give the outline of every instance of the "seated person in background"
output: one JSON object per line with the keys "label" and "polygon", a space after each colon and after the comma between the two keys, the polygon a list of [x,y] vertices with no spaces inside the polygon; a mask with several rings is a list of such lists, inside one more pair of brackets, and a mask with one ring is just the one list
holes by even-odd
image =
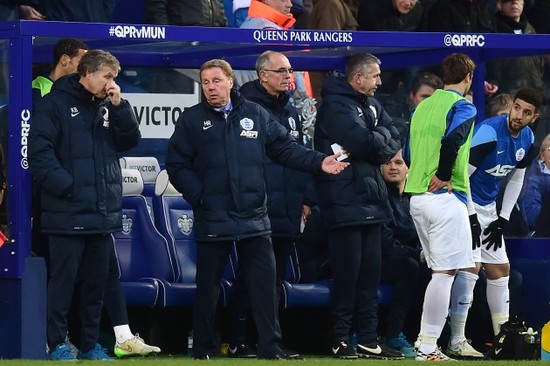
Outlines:
{"label": "seated person in background", "polygon": [[192,26],[212,26],[227,27],[227,22],[221,1],[201,0],[145,0],[145,16],[148,22],[154,24]]}
{"label": "seated person in background", "polygon": [[421,256],[421,246],[410,212],[409,202],[410,194],[404,192],[408,168],[402,157],[402,153],[400,149],[391,160],[381,166],[381,171],[387,187],[389,200],[392,210],[392,219],[383,226],[382,257],[382,270],[381,283],[392,285],[392,297],[387,316],[382,323],[384,326],[381,332],[386,345],[402,353],[406,358],[415,358],[416,350],[408,341],[402,331],[405,320],[413,297],[418,294],[417,287],[421,265],[429,275],[425,264],[420,264]]}
{"label": "seated person in background", "polygon": [[357,18],[359,25],[359,30],[384,30],[407,31],[416,31],[420,29],[423,16],[423,7],[421,2],[417,0],[361,0],[357,14]]}
{"label": "seated person in background", "polygon": [[[499,88],[499,92],[514,94],[521,88],[527,86],[535,88],[541,92],[543,88],[544,56],[540,55],[532,55],[534,56],[513,57],[494,60],[488,63],[488,67],[495,82]],[[497,5],[498,11],[495,16],[496,20],[496,32],[500,33],[521,34],[536,34],[535,30],[528,20],[523,11],[524,7],[524,0],[498,0]]]}
{"label": "seated person in background", "polygon": [[248,16],[248,9],[251,0],[224,0],[223,3],[225,15],[227,19],[229,27],[239,28],[240,26]]}
{"label": "seated person in background", "polygon": [[513,101],[512,95],[504,93],[499,93],[499,94],[491,98],[488,103],[487,108],[489,116],[496,116],[504,114],[508,114],[511,108]]}
{"label": "seated person in background", "polygon": [[408,133],[410,120],[412,113],[418,104],[425,99],[433,94],[436,89],[441,89],[443,84],[439,76],[429,72],[420,72],[414,75],[409,93],[407,93],[405,88],[401,88],[402,92],[398,91],[385,104],[386,111],[394,120],[394,124],[398,129],[403,142]]}
{"label": "seated person in background", "polygon": [[[423,3],[417,0],[361,0],[357,14],[358,30],[371,31],[391,31],[412,32],[421,30],[423,18]],[[382,86],[377,90],[377,97],[383,104],[404,84],[409,84],[414,72],[412,68],[403,68],[382,71],[381,79],[385,81]]]}
{"label": "seated person in background", "polygon": [[[492,33],[496,32],[496,22],[494,12],[490,5],[490,0],[439,0],[434,3],[426,17],[425,30],[432,32],[476,33]],[[485,85],[485,95],[492,95],[498,91],[498,85],[495,84],[495,76],[490,73],[491,69],[488,68],[484,85]]]}
{"label": "seated person in background", "polygon": [[521,210],[528,225],[530,230],[534,230],[533,236],[540,237],[550,237],[550,230],[547,225],[550,221],[550,134],[543,139],[538,157],[533,163],[525,178],[524,189],[520,203]]}
{"label": "seated person in background", "polygon": [[[309,21],[309,29],[332,30],[356,30],[358,26],[356,18],[356,8],[354,12],[351,5],[352,0],[314,0],[312,12]],[[312,92],[319,109],[322,102],[321,89],[327,73],[328,72],[316,71],[310,73]]]}
{"label": "seated person in background", "polygon": [[[240,28],[245,29],[269,29],[286,30],[294,27],[296,20],[291,11],[293,7],[293,2],[286,0],[252,0],[248,12],[248,16],[245,21],[241,24]],[[304,130],[304,142],[306,146],[311,147],[311,134],[305,130],[313,124],[313,110],[316,110],[312,97],[311,84],[309,80],[309,74],[306,72],[290,70],[291,75],[290,84],[288,90],[292,97],[292,101],[304,118],[302,122]],[[249,81],[255,80],[258,76],[255,71],[247,70],[235,70],[234,80],[237,88]],[[309,118],[304,115],[310,114]]]}

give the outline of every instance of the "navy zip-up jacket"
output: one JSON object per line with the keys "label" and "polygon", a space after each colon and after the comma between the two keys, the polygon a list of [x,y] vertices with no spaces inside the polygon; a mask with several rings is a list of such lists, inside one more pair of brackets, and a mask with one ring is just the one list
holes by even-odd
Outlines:
{"label": "navy zip-up jacket", "polygon": [[[287,168],[268,159],[266,170],[266,178],[268,198],[267,206],[272,228],[272,237],[298,238],[300,234],[300,227],[303,205],[305,204],[311,207],[315,205],[312,176],[308,173]],[[265,88],[261,86],[260,81],[257,79],[244,84],[239,91],[245,98],[259,104],[272,114],[273,118],[285,127],[291,137],[295,139],[298,144],[303,145],[303,137],[302,126],[296,108],[291,105],[289,95],[284,93],[277,96],[270,95]]]}
{"label": "navy zip-up jacket", "polygon": [[316,177],[317,195],[323,221],[328,229],[385,222],[390,216],[386,186],[380,170],[380,164],[390,160],[400,148],[400,138],[391,118],[376,100],[354,90],[344,76],[328,75],[322,89],[323,103],[317,115],[314,137],[315,149],[324,153],[331,153],[331,144],[336,143],[342,146],[349,154],[350,166],[338,175],[324,175]]}
{"label": "navy zip-up jacket", "polygon": [[79,83],[79,75],[73,74],[59,79],[54,83],[51,91],[36,106],[29,135],[28,154],[29,166],[36,181],[41,185],[41,223],[43,232],[53,234],[105,234],[121,230],[122,226],[121,202],[122,198],[122,177],[117,153],[124,151],[136,146],[141,136],[135,116],[129,103],[124,100],[116,107],[107,101],[99,101]]}
{"label": "navy zip-up jacket", "polygon": [[232,110],[225,119],[224,114],[213,109],[205,100],[183,112],[178,119],[174,133],[169,142],[166,158],[166,166],[170,181],[174,186],[193,207],[195,223],[194,228],[197,241],[214,241],[237,240],[272,233],[266,205],[267,197],[265,167],[268,157],[278,163],[296,169],[312,172],[320,172],[322,161],[325,155],[302,147],[289,137],[285,128],[275,121],[263,107],[244,98],[233,89],[231,95]]}

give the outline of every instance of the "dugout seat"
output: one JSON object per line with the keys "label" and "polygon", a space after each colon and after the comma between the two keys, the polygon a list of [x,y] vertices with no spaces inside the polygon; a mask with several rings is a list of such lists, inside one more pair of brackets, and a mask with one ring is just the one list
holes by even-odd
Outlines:
{"label": "dugout seat", "polygon": [[330,295],[332,280],[325,280],[309,283],[300,283],[301,276],[298,256],[295,245],[293,245],[290,254],[287,277],[282,286],[281,303],[284,308],[299,307],[328,307],[330,304]]}
{"label": "dugout seat", "polygon": [[[167,306],[191,306],[194,302],[196,287],[195,279],[196,271],[196,244],[193,231],[194,217],[192,207],[172,185],[169,181],[167,172],[163,169],[157,177],[153,205],[154,212],[158,229],[167,239],[172,252],[172,256],[176,258],[174,270],[176,274],[176,282],[163,282],[166,293]],[[228,299],[228,294],[231,287],[230,281],[234,278],[235,273],[232,261],[229,260],[220,289],[220,304],[227,307]]]}
{"label": "dugout seat", "polygon": [[[295,244],[293,245],[291,251],[289,260],[287,276],[282,286],[281,303],[284,308],[301,307],[329,307],[331,297],[332,279],[325,279],[314,282],[304,283],[301,282],[301,276],[299,260]],[[391,299],[392,286],[388,285],[380,284],[378,292],[379,306],[389,305]]]}
{"label": "dugout seat", "polygon": [[143,189],[141,193],[146,199],[148,206],[148,210],[151,215],[153,215],[152,202],[155,190],[155,183],[157,176],[161,170],[159,162],[157,158],[150,156],[146,156],[142,157],[121,157],[119,161],[122,169],[133,169],[137,170],[141,173],[143,184]]}
{"label": "dugout seat", "polygon": [[115,249],[119,264],[121,285],[125,293],[128,305],[159,307],[165,306],[165,295],[162,281],[173,281],[175,277],[167,241],[156,229],[148,212],[146,200],[141,194],[143,183],[140,172],[133,169],[122,169],[123,185],[122,211],[123,215],[123,230],[113,234]]}

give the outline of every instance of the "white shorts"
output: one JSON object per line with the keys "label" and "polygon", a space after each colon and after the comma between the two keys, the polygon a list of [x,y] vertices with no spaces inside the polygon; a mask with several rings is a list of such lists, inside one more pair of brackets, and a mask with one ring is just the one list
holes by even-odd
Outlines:
{"label": "white shorts", "polygon": [[412,195],[410,202],[410,210],[424,253],[428,267],[434,270],[451,270],[474,267],[474,263],[472,254],[471,233],[467,209],[466,205],[453,194],[441,194],[426,193],[419,195]]}
{"label": "white shorts", "polygon": [[509,262],[506,251],[505,240],[502,240],[502,246],[495,251],[492,245],[489,250],[486,249],[487,245],[482,243],[486,236],[482,233],[492,222],[498,219],[496,207],[496,203],[494,202],[487,205],[483,206],[474,203],[474,205],[478,218],[482,232],[481,237],[481,247],[473,251],[473,257],[475,262],[494,264],[505,264]]}

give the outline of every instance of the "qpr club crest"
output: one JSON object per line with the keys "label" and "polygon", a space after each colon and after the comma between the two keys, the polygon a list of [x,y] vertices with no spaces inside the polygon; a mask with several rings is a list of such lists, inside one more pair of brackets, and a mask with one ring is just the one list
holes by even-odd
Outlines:
{"label": "qpr club crest", "polygon": [[517,150],[515,155],[516,161],[520,161],[524,158],[526,153],[524,149],[522,148],[521,148]]}
{"label": "qpr club crest", "polygon": [[181,233],[187,236],[190,235],[191,232],[193,228],[193,218],[186,214],[182,214],[181,217],[179,217],[177,221],[178,227]]}
{"label": "qpr club crest", "polygon": [[133,222],[132,218],[128,217],[128,215],[127,214],[123,214],[122,217],[122,233],[126,235],[129,235],[131,232],[133,224]]}
{"label": "qpr club crest", "polygon": [[253,129],[254,127],[254,122],[250,119],[248,118],[244,118],[240,120],[240,124],[243,129],[249,131]]}
{"label": "qpr club crest", "polygon": [[241,131],[240,135],[241,137],[257,139],[258,137],[258,131],[252,131],[253,127],[254,129],[254,121],[248,118],[244,118],[240,120],[240,126],[242,127],[243,131]]}

